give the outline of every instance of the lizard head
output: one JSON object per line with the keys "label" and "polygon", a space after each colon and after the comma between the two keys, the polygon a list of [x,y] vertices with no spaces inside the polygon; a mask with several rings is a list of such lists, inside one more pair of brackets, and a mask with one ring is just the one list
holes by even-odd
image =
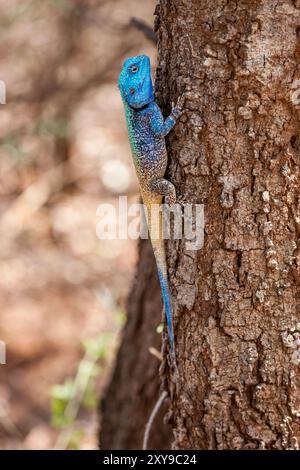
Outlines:
{"label": "lizard head", "polygon": [[127,59],[124,63],[123,68],[120,74],[118,84],[123,100],[131,107],[135,109],[142,108],[154,100],[153,87],[151,77],[150,61],[148,56],[144,55],[140,55]]}

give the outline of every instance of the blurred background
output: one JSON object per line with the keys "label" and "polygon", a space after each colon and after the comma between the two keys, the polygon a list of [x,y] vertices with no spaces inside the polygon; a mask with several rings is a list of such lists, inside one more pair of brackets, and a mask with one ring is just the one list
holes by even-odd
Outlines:
{"label": "blurred background", "polygon": [[156,0],[0,0],[0,79],[6,83],[6,103],[0,106],[0,340],[6,343],[6,365],[0,365],[0,449],[92,449],[98,446],[98,402],[107,383],[118,345],[120,329],[126,320],[125,301],[133,277],[136,258],[136,242],[129,240],[99,240],[96,235],[97,207],[102,203],[111,203],[117,207],[119,195],[128,195],[130,202],[138,202],[138,186],[130,156],[122,104],[117,87],[117,80],[124,58],[141,53],[149,54],[155,67],[155,39],[152,28]]}

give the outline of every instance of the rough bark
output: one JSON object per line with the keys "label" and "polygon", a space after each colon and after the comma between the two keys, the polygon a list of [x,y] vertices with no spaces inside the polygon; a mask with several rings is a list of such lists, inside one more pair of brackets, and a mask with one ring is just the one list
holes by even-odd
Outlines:
{"label": "rough bark", "polygon": [[185,89],[187,111],[168,138],[169,175],[177,190],[182,202],[204,203],[205,209],[205,236],[203,249],[196,251],[187,251],[184,243],[168,243],[169,276],[176,314],[175,325],[178,365],[180,376],[179,387],[174,387],[170,373],[166,376],[171,398],[170,407],[174,437],[172,447],[179,449],[298,449],[300,437],[300,336],[299,287],[300,265],[299,234],[300,221],[299,174],[300,135],[299,130],[300,93],[299,48],[300,2],[296,0],[242,0],[238,2],[221,0],[162,0],[156,11],[159,56],[156,82],[160,104],[168,112],[171,104]]}

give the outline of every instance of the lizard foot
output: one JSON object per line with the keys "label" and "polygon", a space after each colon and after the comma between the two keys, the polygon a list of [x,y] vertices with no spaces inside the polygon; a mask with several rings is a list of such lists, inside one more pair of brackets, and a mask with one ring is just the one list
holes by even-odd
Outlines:
{"label": "lizard foot", "polygon": [[173,104],[172,102],[172,114],[177,120],[184,112],[183,106],[185,101],[185,96],[183,95],[181,95],[178,99],[175,106],[174,102]]}
{"label": "lizard foot", "polygon": [[175,204],[176,200],[176,193],[175,186],[169,181],[163,178],[161,178],[157,180],[151,182],[150,190],[154,192],[159,195],[163,196],[166,204]]}

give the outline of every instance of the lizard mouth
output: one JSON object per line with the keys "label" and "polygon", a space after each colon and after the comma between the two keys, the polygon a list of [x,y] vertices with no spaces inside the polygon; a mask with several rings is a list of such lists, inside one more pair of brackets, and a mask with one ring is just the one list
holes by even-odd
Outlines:
{"label": "lizard mouth", "polygon": [[[127,104],[136,109],[140,109],[145,107],[149,102],[150,101],[150,97],[148,97],[146,93],[143,93],[143,90],[145,82],[147,78],[147,72],[145,72],[144,76],[141,82],[137,88],[133,87],[129,89],[128,97],[132,97],[130,98],[134,100]],[[140,98],[140,102],[139,99],[139,94],[141,95]],[[136,95],[136,99],[134,99],[135,97]]]}

